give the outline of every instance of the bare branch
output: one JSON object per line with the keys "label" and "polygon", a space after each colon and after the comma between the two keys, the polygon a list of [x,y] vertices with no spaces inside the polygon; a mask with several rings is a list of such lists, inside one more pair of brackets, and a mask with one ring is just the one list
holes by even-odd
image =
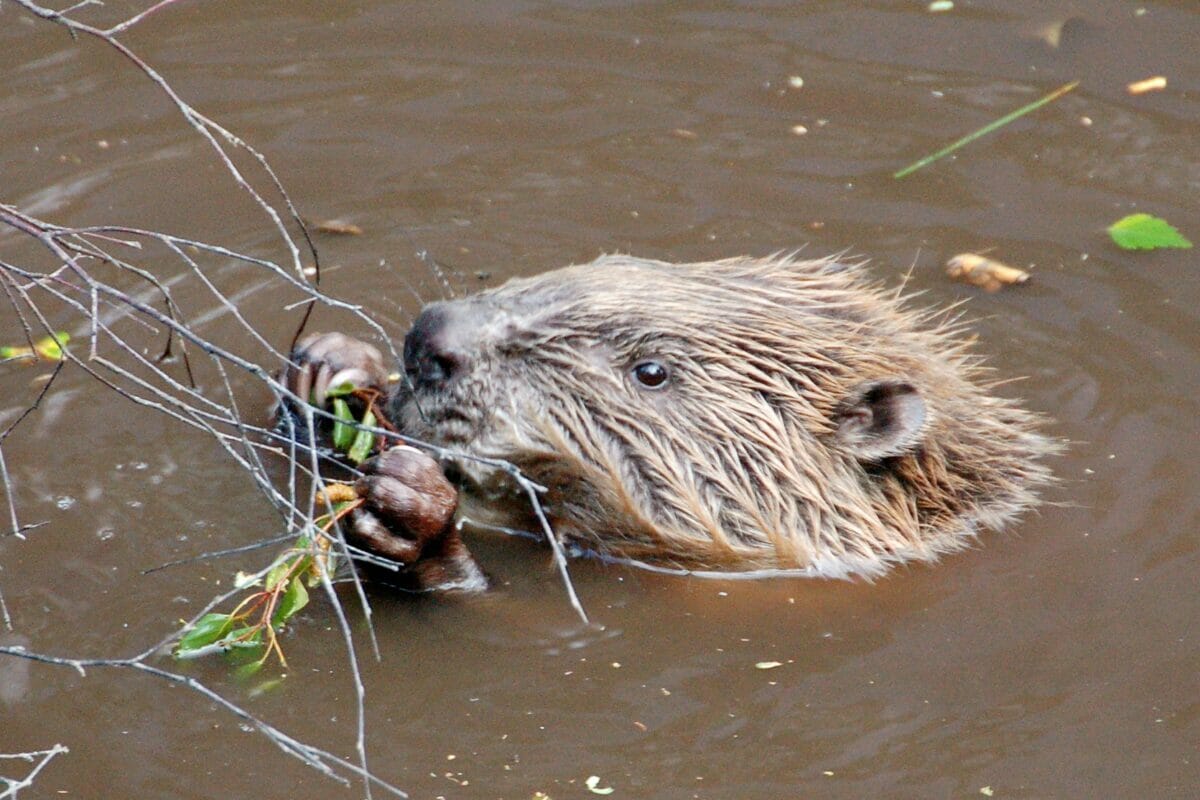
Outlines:
{"label": "bare branch", "polygon": [[[109,28],[103,32],[107,36],[111,37],[123,32],[132,27],[164,7],[172,4],[178,0],[161,0],[152,6],[120,23]],[[96,2],[96,0],[84,0],[79,5]],[[78,7],[78,5],[61,13],[68,13]]]}
{"label": "bare branch", "polygon": [[142,672],[191,689],[258,730],[282,751],[340,783],[348,784],[349,780],[342,772],[348,773],[399,798],[408,798],[407,794],[397,787],[377,777],[358,764],[351,762],[323,749],[300,741],[229,700],[196,679],[145,663],[144,656],[122,659],[89,658],[85,659],[62,657],[32,652],[18,646],[0,646],[0,653],[46,664],[72,667],[83,676],[88,668],[124,668]]}
{"label": "bare branch", "polygon": [[[22,524],[3,448],[9,436],[41,405],[64,371],[75,376],[74,368],[137,407],[160,414],[214,441],[280,514],[282,530],[251,543],[174,560],[145,572],[277,545],[303,535],[327,545],[348,563],[361,560],[396,570],[397,564],[348,545],[335,518],[324,533],[317,521],[327,516],[322,469],[328,470],[330,455],[316,446],[318,425],[334,417],[293,394],[277,377],[288,365],[291,349],[271,340],[243,310],[242,300],[259,291],[280,295],[280,309],[295,310],[297,337],[315,308],[350,317],[356,327],[369,330],[397,365],[402,358],[379,321],[358,306],[327,295],[319,287],[319,256],[298,210],[264,155],[232,132],[195,110],[159,73],[118,38],[156,13],[168,11],[177,0],[161,0],[107,29],[81,22],[73,16],[99,3],[85,0],[59,12],[31,0],[15,0],[17,5],[40,18],[116,51],[165,96],[193,132],[205,141],[234,184],[248,195],[267,220],[284,255],[278,259],[167,233],[119,225],[72,227],[51,223],[0,201],[0,222],[36,242],[39,260],[49,255],[50,267],[36,267],[15,258],[0,262],[0,284],[32,352],[39,337],[67,329],[79,346],[68,346],[34,399],[0,435],[0,478],[8,508],[5,531],[18,538],[35,525]],[[356,693],[355,758],[350,761],[293,738],[194,679],[151,663],[179,636],[174,632],[132,658],[75,658],[32,653],[18,647],[0,647],[0,654],[62,666],[127,668],[186,686],[253,726],[288,755],[342,783],[360,779],[369,798],[374,788],[402,798],[405,793],[370,772],[367,761],[366,698],[351,621],[335,587],[335,576],[321,566],[320,581],[336,617]],[[588,620],[568,574],[566,553],[542,510],[539,496],[546,491],[507,462],[473,457],[424,443],[382,427],[355,426],[385,440],[406,442],[442,458],[469,458],[503,472],[521,489],[534,509],[573,608],[585,624]],[[247,384],[298,410],[273,429],[242,412],[236,397]],[[376,659],[380,657],[367,594],[354,570],[348,571]],[[21,784],[0,777],[0,800],[16,796],[60,749],[20,755],[44,758]],[[443,267],[413,241],[419,259],[449,295],[455,292]],[[238,289],[226,290],[210,264],[234,262],[239,271]],[[199,289],[206,308],[182,308],[174,297],[189,297],[180,288]],[[233,589],[211,598],[192,619],[193,623],[242,590]],[[0,615],[9,631],[14,623],[0,594]],[[311,259],[316,278],[310,282],[302,262]],[[182,367],[172,361],[178,343]]]}
{"label": "bare branch", "polygon": [[30,787],[39,774],[55,756],[69,752],[68,748],[58,743],[48,750],[26,752],[11,754],[0,754],[0,760],[21,760],[35,764],[24,778],[18,779],[0,776],[0,800],[16,800],[19,791]]}

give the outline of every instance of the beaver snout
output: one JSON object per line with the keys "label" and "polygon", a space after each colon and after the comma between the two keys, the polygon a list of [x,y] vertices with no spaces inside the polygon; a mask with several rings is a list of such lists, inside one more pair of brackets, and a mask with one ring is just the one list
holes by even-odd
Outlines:
{"label": "beaver snout", "polygon": [[444,388],[450,385],[469,369],[470,365],[468,346],[471,326],[462,324],[463,310],[452,304],[435,303],[426,307],[418,317],[404,341],[404,360],[406,373],[411,381],[420,388],[433,389]]}

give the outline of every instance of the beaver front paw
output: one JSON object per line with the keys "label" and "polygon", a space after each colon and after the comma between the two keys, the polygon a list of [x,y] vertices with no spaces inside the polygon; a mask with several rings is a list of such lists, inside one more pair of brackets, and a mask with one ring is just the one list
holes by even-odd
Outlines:
{"label": "beaver front paw", "polygon": [[331,388],[349,383],[360,389],[373,389],[384,392],[388,382],[388,373],[379,350],[366,342],[336,332],[326,334],[316,333],[307,335],[298,342],[280,379],[287,389],[299,398],[320,408],[324,407]]}
{"label": "beaver front paw", "polygon": [[487,588],[486,578],[465,546],[453,519],[458,500],[457,491],[444,476],[438,462],[426,453],[408,446],[397,446],[361,464],[364,475],[355,486],[365,503],[353,512],[347,534],[351,543],[365,550],[403,564],[403,570],[386,581],[414,591],[452,590],[479,593]]}
{"label": "beaver front paw", "polygon": [[[278,381],[295,396],[283,397],[272,411],[277,429],[302,443],[309,442],[302,404],[307,403],[326,410],[330,391],[349,383],[357,389],[374,391],[384,396],[388,382],[388,374],[379,350],[371,345],[340,333],[314,333],[306,336],[297,343]],[[347,396],[346,400],[355,419],[361,418],[366,405],[360,397]],[[329,419],[316,419],[319,434],[327,433],[331,426]]]}

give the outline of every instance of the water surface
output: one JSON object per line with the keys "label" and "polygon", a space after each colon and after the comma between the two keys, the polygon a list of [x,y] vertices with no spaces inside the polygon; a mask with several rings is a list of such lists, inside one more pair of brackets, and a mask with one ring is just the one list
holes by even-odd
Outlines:
{"label": "water surface", "polygon": [[[484,600],[416,602],[375,592],[375,625],[384,660],[362,657],[372,769],[418,798],[586,797],[590,774],[625,798],[942,797],[1193,797],[1200,782],[1200,644],[1197,639],[1200,499],[1200,342],[1195,251],[1125,254],[1108,242],[1103,228],[1127,212],[1152,211],[1200,239],[1200,11],[1191,3],[959,2],[952,13],[930,14],[920,2],[713,3],[191,3],[165,8],[124,37],[192,103],[266,153],[306,217],[351,219],[363,236],[319,239],[328,291],[364,306],[399,335],[422,301],[619,250],[667,260],[706,259],[803,247],[814,256],[847,251],[870,257],[872,273],[941,305],[963,300],[997,372],[1027,379],[1006,389],[1057,420],[1050,432],[1073,443],[1054,466],[1063,483],[1037,516],[933,567],[906,567],[877,582],[795,581],[722,583],[654,576],[582,561],[571,572],[597,627],[578,625],[541,546],[481,535],[471,544],[500,587]],[[75,369],[4,447],[22,518],[50,521],[23,541],[0,539],[0,581],[20,642],[39,652],[125,656],[158,639],[255,559],[211,562],[143,576],[142,568],[271,534],[279,518],[211,440],[158,415],[141,413]],[[285,257],[268,224],[154,87],[111,51],[30,17],[10,2],[0,7],[2,201],[65,225],[112,223],[161,229],[278,259]],[[305,768],[196,694],[142,675],[3,662],[0,753],[70,746],[40,777],[31,796],[323,798],[360,795]],[[354,742],[353,688],[329,604],[316,598],[288,640],[289,677],[265,695],[235,681],[219,660],[183,667],[294,736],[349,756]],[[296,319],[262,278],[227,263],[212,274],[260,329],[282,345]],[[892,171],[1074,78],[1083,82],[1071,95],[901,182]],[[1027,286],[992,295],[944,279],[941,264],[962,250],[982,250],[1034,273]],[[0,423],[31,400],[38,369],[0,366]],[[181,281],[176,300],[199,314],[213,305],[203,287]],[[1167,91],[1132,97],[1124,85],[1156,73],[1169,77]],[[36,258],[27,242],[0,232],[0,259]],[[131,8],[119,3],[78,13],[114,20]],[[0,311],[0,339],[20,338],[13,313]],[[421,247],[447,266],[440,277],[413,255]],[[1063,22],[1057,47],[1034,33]],[[216,313],[203,328],[217,335],[231,320]],[[248,407],[265,402],[245,378]]]}

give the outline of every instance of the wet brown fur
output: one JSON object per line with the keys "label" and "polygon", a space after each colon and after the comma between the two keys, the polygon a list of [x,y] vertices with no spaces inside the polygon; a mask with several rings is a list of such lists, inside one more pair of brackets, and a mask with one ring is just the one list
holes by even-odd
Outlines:
{"label": "wet brown fur", "polygon": [[[1037,431],[1041,418],[992,393],[989,376],[969,350],[962,332],[946,314],[915,310],[898,294],[868,281],[859,265],[781,256],[678,265],[608,255],[596,261],[536,276],[440,306],[467,368],[447,386],[417,387],[397,397],[397,412],[407,433],[475,455],[508,460],[548,488],[547,505],[557,532],[609,553],[701,568],[793,567],[824,575],[877,574],[896,562],[932,559],[968,544],[979,529],[1000,527],[1031,505],[1050,474],[1040,461],[1057,447]],[[904,381],[924,402],[922,422],[903,445],[884,455],[857,449],[839,434],[838,415],[861,387],[877,381]],[[648,359],[669,365],[671,380],[661,389],[647,390],[631,378],[631,367]],[[466,459],[460,468],[479,485],[490,485],[497,475]]]}

